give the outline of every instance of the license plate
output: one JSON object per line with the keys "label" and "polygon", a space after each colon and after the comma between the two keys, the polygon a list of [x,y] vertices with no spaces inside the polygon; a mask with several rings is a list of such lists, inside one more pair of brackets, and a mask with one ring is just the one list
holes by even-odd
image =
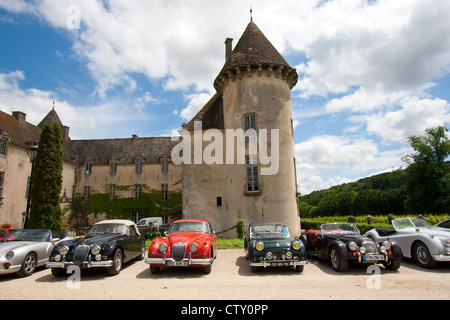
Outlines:
{"label": "license plate", "polygon": [[286,266],[289,266],[289,262],[273,262],[269,265],[271,266],[276,267]]}
{"label": "license plate", "polygon": [[364,261],[373,261],[384,260],[384,256],[383,255],[375,254],[366,254],[364,257]]}
{"label": "license plate", "polygon": [[174,266],[179,267],[188,266],[188,262],[186,261],[173,261],[169,260],[168,262],[167,260],[167,266]]}

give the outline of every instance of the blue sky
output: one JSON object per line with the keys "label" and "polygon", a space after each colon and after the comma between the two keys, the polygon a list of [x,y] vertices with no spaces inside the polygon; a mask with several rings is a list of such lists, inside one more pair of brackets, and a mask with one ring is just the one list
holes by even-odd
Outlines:
{"label": "blue sky", "polygon": [[[249,22],[249,3],[241,0],[193,0],[187,1],[125,0],[0,0],[0,110],[9,113],[20,110],[26,113],[28,122],[36,124],[51,110],[53,101],[64,124],[69,125],[71,139],[124,138],[136,134],[140,136],[172,135],[200,109],[214,93],[213,82],[224,64],[225,38],[232,37],[235,45]],[[299,82],[291,92],[299,190],[304,194],[378,173],[393,170],[404,164],[400,158],[411,151],[407,142],[407,136],[423,134],[426,127],[450,124],[450,0],[283,0],[277,1],[253,0],[253,20],[299,75]]]}

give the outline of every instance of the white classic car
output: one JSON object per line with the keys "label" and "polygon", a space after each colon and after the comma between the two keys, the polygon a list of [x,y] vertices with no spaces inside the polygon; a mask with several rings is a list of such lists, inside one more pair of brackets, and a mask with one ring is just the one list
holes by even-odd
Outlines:
{"label": "white classic car", "polygon": [[421,266],[425,268],[433,268],[437,266],[438,261],[450,261],[450,233],[446,231],[442,231],[434,229],[424,220],[415,218],[401,218],[392,220],[393,227],[386,227],[371,229],[365,235],[379,242],[386,240],[395,240],[400,246],[405,257],[412,258]]}
{"label": "white classic car", "polygon": [[29,276],[34,272],[36,268],[45,265],[54,247],[62,240],[68,240],[74,238],[66,238],[62,239],[64,236],[57,231],[46,229],[26,229],[22,230],[16,230],[12,231],[0,241],[0,274],[7,274],[16,273],[17,276],[22,277]]}

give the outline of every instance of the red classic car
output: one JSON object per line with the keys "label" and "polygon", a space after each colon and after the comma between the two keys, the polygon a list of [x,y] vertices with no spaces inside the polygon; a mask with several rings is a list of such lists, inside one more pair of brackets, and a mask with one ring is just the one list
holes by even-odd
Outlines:
{"label": "red classic car", "polygon": [[179,220],[172,223],[165,237],[157,238],[153,240],[149,248],[148,257],[144,261],[150,265],[150,270],[152,274],[158,273],[161,267],[200,267],[204,268],[204,272],[208,274],[211,272],[211,266],[217,254],[217,238],[210,223],[204,220],[185,219]]}

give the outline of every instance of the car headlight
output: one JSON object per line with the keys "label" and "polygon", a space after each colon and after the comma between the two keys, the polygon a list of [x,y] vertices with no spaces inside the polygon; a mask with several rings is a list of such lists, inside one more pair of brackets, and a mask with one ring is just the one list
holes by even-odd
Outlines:
{"label": "car headlight", "polygon": [[450,246],[450,239],[447,239],[445,242],[446,247],[447,246]]}
{"label": "car headlight", "polygon": [[358,247],[356,243],[352,241],[352,242],[349,243],[348,246],[351,251],[356,251],[357,247]]}
{"label": "car headlight", "polygon": [[5,257],[6,259],[10,259],[14,257],[14,252],[12,251],[10,251],[6,253]]}
{"label": "car headlight", "polygon": [[58,250],[59,254],[63,256],[67,255],[67,254],[69,251],[69,247],[65,246],[62,246],[58,248]]}
{"label": "car headlight", "polygon": [[99,254],[101,250],[100,246],[96,245],[93,245],[91,248],[91,254],[93,255],[97,255]]}
{"label": "car headlight", "polygon": [[162,253],[165,253],[167,251],[168,247],[166,243],[162,242],[159,246],[158,250]]}
{"label": "car headlight", "polygon": [[189,248],[190,248],[190,252],[195,253],[198,251],[198,245],[196,243],[192,243]]}
{"label": "car headlight", "polygon": [[299,250],[301,247],[301,245],[299,241],[293,241],[292,244],[292,248],[295,250]]}
{"label": "car headlight", "polygon": [[389,250],[391,248],[391,244],[390,242],[386,240],[387,241],[384,241],[382,242],[382,246],[385,247],[386,250]]}
{"label": "car headlight", "polygon": [[359,250],[361,254],[365,254],[366,250],[366,248],[362,246],[362,248],[361,246]]}
{"label": "car headlight", "polygon": [[264,244],[262,242],[258,242],[255,247],[256,247],[257,252],[258,251],[262,251],[264,248]]}

